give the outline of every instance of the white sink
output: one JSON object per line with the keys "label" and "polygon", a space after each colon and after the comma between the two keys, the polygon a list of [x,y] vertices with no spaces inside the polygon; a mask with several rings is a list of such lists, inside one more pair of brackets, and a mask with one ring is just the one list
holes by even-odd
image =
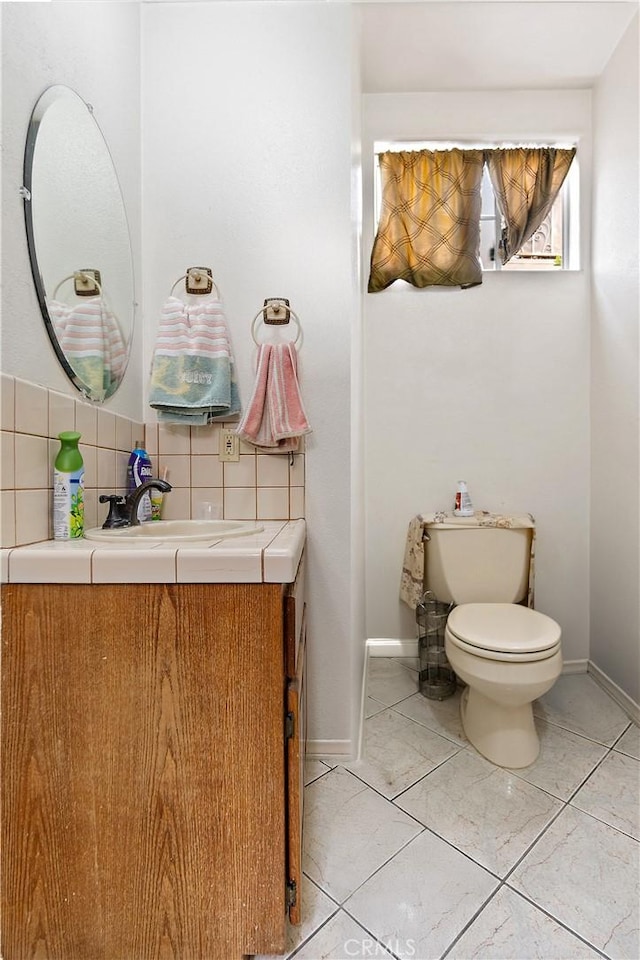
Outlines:
{"label": "white sink", "polygon": [[95,528],[85,531],[84,537],[89,540],[113,542],[151,540],[164,542],[181,541],[207,541],[248,535],[262,531],[264,526],[253,521],[225,520],[169,520],[151,521],[129,527],[107,529]]}

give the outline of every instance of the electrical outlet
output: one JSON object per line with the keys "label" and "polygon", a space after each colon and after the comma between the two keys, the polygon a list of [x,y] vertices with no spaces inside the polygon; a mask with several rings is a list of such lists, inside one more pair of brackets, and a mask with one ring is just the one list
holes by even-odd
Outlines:
{"label": "electrical outlet", "polygon": [[232,429],[222,429],[220,432],[220,439],[219,458],[221,462],[235,462],[239,461],[239,438]]}

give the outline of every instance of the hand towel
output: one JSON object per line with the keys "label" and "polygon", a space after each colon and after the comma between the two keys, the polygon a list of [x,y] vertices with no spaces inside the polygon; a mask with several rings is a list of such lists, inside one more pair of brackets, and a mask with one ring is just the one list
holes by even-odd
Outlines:
{"label": "hand towel", "polygon": [[240,405],[233,354],[226,321],[221,302],[217,299],[194,305],[186,305],[176,297],[169,297],[163,308],[155,348],[152,368],[149,403],[158,413],[158,419],[171,422],[196,425],[239,413]]}
{"label": "hand towel", "polygon": [[422,515],[418,514],[410,521],[407,532],[401,578],[400,593],[400,599],[414,611],[424,591],[424,545],[423,541],[424,525],[424,519]]}
{"label": "hand towel", "polygon": [[47,306],[58,342],[67,360],[78,377],[89,390],[93,398],[98,399],[110,392],[111,386],[123,375],[127,360],[127,351],[118,321],[102,297],[94,297],[73,305],[54,300],[48,301]]}
{"label": "hand towel", "polygon": [[302,401],[297,374],[297,354],[293,343],[261,344],[258,351],[256,377],[252,396],[246,411],[236,431],[241,438],[253,444],[259,451],[268,453],[295,452],[299,447],[300,437],[311,432]]}

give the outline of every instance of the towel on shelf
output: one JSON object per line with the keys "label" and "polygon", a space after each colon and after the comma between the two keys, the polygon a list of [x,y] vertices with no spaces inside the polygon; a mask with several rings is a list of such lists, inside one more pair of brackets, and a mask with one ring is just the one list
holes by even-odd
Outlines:
{"label": "towel on shelf", "polygon": [[240,437],[254,445],[259,452],[273,453],[298,451],[301,437],[311,432],[302,401],[297,374],[297,354],[293,343],[264,343],[259,346],[257,361],[256,378],[252,396],[246,411],[236,431]]}
{"label": "towel on shelf", "polygon": [[78,377],[90,391],[93,398],[97,399],[108,394],[114,382],[118,382],[125,369],[127,361],[127,350],[118,321],[101,296],[72,305],[55,300],[47,301],[48,310],[58,342],[68,362]]}
{"label": "towel on shelf", "polygon": [[176,297],[169,297],[163,308],[156,342],[152,367],[149,403],[157,412],[159,420],[194,425],[205,424],[212,420],[231,416],[241,411],[233,355],[226,321],[221,302],[217,299],[194,305],[186,305]]}
{"label": "towel on shelf", "polygon": [[424,546],[423,542],[424,524],[424,517],[419,514],[410,520],[406,538],[401,578],[400,593],[400,599],[404,602],[414,611],[424,591]]}

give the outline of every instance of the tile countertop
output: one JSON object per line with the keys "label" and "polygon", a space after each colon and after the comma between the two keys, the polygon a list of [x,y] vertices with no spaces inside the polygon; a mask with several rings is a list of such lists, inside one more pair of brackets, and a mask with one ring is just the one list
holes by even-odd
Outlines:
{"label": "tile countertop", "polygon": [[261,532],[241,537],[188,543],[163,544],[158,542],[121,545],[117,543],[82,540],[74,542],[64,541],[48,541],[2,550],[2,583],[289,583],[294,580],[306,537],[306,523],[302,519],[291,521],[260,521],[264,528]]}

